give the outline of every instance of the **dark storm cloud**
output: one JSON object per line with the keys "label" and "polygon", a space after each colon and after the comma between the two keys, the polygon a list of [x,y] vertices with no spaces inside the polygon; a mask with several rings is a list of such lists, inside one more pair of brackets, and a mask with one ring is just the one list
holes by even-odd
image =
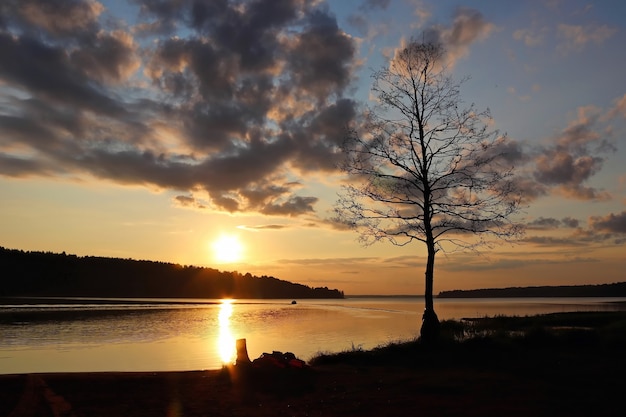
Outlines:
{"label": "dark storm cloud", "polygon": [[386,10],[389,5],[391,1],[392,0],[365,0],[359,8],[360,10],[369,11],[380,9],[381,10]]}
{"label": "dark storm cloud", "polygon": [[[297,147],[298,157],[293,161],[294,165],[304,171],[334,171],[343,156],[337,152],[344,138],[346,129],[356,116],[356,103],[348,99],[342,99],[321,111],[310,114],[312,118],[305,128],[299,130],[294,127],[293,132],[300,139],[294,141]],[[308,137],[316,139],[312,141],[303,140]]]}
{"label": "dark storm cloud", "polygon": [[315,211],[312,206],[319,200],[315,197],[306,197],[294,196],[283,202],[269,204],[264,207],[261,212],[264,214],[273,215],[278,215],[287,216],[298,215]]}
{"label": "dark storm cloud", "polygon": [[0,175],[4,175],[14,177],[26,177],[30,176],[35,172],[39,174],[43,174],[47,173],[54,174],[54,170],[50,169],[43,161],[16,157],[0,153]]}
{"label": "dark storm cloud", "polygon": [[280,28],[294,20],[297,16],[299,2],[288,0],[258,0],[245,5],[242,10],[234,4],[225,1],[207,2],[195,2],[192,7],[191,14],[192,26],[202,33],[209,36],[223,49],[238,56],[238,63],[243,71],[256,71],[270,67],[275,63],[276,54],[280,53]]}
{"label": "dark storm cloud", "polygon": [[23,69],[29,63],[31,72],[24,74],[18,81],[40,81],[39,88],[58,86],[58,90],[49,91],[51,95],[67,90],[69,94],[79,94],[94,77],[96,81],[109,80],[119,80],[132,68],[140,64],[134,54],[132,38],[122,31],[105,32],[97,21],[104,9],[102,5],[94,0],[9,0],[0,11],[5,16],[9,29],[2,34],[11,38],[15,41],[12,45],[6,43],[2,46],[6,54],[12,53],[17,59],[12,69]]}
{"label": "dark storm cloud", "polygon": [[285,224],[259,224],[255,225],[249,225],[237,226],[237,228],[247,230],[254,232],[258,232],[268,230],[286,230],[292,228],[293,226]]}
{"label": "dark storm cloud", "polygon": [[184,196],[180,195],[175,197],[175,200],[179,202],[181,205],[186,206],[194,206],[196,201],[194,197],[188,196]]}
{"label": "dark storm cloud", "polygon": [[580,221],[576,219],[570,217],[566,217],[560,220],[563,226],[564,227],[571,228],[575,228],[579,227],[580,223]]}
{"label": "dark storm cloud", "polygon": [[[606,155],[615,150],[609,135],[611,130],[601,123],[607,119],[598,108],[580,108],[577,119],[555,136],[546,138],[539,144],[532,144],[518,141],[513,138],[496,141],[492,147],[487,150],[486,156],[496,156],[503,167],[511,167],[515,168],[513,181],[516,189],[525,204],[552,193],[556,193],[567,198],[582,200],[601,201],[610,199],[610,195],[603,190],[587,185],[590,179],[603,168]],[[578,227],[576,219],[570,219],[569,227]],[[567,222],[563,218],[563,226]]]}
{"label": "dark storm cloud", "polygon": [[610,198],[604,191],[584,185],[588,180],[602,168],[605,154],[614,149],[606,137],[598,132],[599,114],[585,109],[580,109],[579,118],[552,140],[552,144],[541,149],[534,161],[535,166],[534,177],[539,184],[549,187],[556,187],[560,192],[568,197],[584,200],[602,200]]}
{"label": "dark storm cloud", "polygon": [[550,151],[550,155],[540,158],[538,161],[536,177],[539,182],[549,185],[560,184],[571,184],[576,186],[598,171],[602,162],[602,158],[583,155],[578,157],[566,152],[555,151]]}
{"label": "dark storm cloud", "polygon": [[101,4],[93,0],[3,0],[0,10],[0,27],[13,26],[26,33],[33,33],[44,32],[47,36],[59,38],[71,38],[97,30],[97,19],[104,9]]}
{"label": "dark storm cloud", "polygon": [[347,21],[350,25],[356,28],[363,35],[367,35],[370,24],[370,21],[369,17],[370,13],[375,13],[387,9],[391,1],[392,0],[366,0],[358,7],[358,11],[348,16]]}
{"label": "dark storm cloud", "polygon": [[179,195],[174,198],[175,204],[181,207],[196,209],[202,210],[207,208],[206,206],[196,198],[192,196]]}
{"label": "dark storm cloud", "polygon": [[557,229],[560,225],[560,221],[557,219],[540,217],[532,221],[527,224],[527,227],[531,229]]}
{"label": "dark storm cloud", "polygon": [[134,0],[140,11],[134,28],[105,14],[105,8],[95,0],[8,0],[0,5],[0,142],[1,173],[8,176],[87,174],[122,183],[151,185],[190,193],[175,200],[180,206],[199,207],[192,190],[209,192],[208,207],[230,211],[252,211],[275,215],[295,215],[313,212],[317,197],[295,195],[298,185],[285,178],[286,167],[296,167],[295,175],[313,170],[334,170],[337,146],[356,114],[356,103],[341,97],[354,78],[356,48],[353,40],[339,28],[334,17],[326,10],[300,0],[215,1],[175,0]]}
{"label": "dark storm cloud", "polygon": [[612,241],[615,244],[622,244],[626,242],[626,211],[621,213],[615,214],[611,213],[604,216],[593,216],[589,218],[586,227],[581,227],[581,222],[570,217],[566,217],[561,219],[547,218],[540,217],[532,221],[527,224],[529,230],[542,230],[573,229],[569,235],[560,237],[548,236],[530,236],[524,239],[524,242],[542,246],[587,246],[592,243],[604,243]]}
{"label": "dark storm cloud", "polygon": [[290,44],[288,60],[287,61],[295,88],[312,94],[321,100],[332,94],[341,94],[352,79],[352,67],[356,49],[353,40],[338,27],[335,18],[319,10],[314,12],[308,17],[304,31]]}
{"label": "dark storm cloud", "polygon": [[206,162],[203,174],[208,178],[207,189],[212,190],[230,190],[245,189],[249,185],[271,176],[275,171],[277,167],[288,161],[291,154],[291,143],[279,140],[271,143],[266,143],[259,139],[251,141],[248,146],[231,155],[212,159]]}
{"label": "dark storm cloud", "polygon": [[626,235],[626,211],[616,214],[611,213],[605,216],[601,217],[590,217],[590,226],[593,230],[611,233],[620,234]]}
{"label": "dark storm cloud", "polygon": [[540,217],[526,224],[529,229],[547,230],[561,228],[577,228],[580,222],[576,219],[567,217],[560,219]]}
{"label": "dark storm cloud", "polygon": [[[141,13],[128,22],[116,21],[96,0],[0,0],[0,174],[8,176],[93,176],[122,183],[173,189],[192,199],[196,190],[209,195],[202,207],[233,212],[248,211],[284,216],[313,213],[318,197],[299,194],[301,187],[293,179],[312,172],[334,172],[339,158],[338,148],[348,127],[358,119],[358,103],[344,96],[354,80],[357,62],[355,41],[342,30],[328,9],[303,0],[200,1],[196,0],[135,0]],[[605,195],[586,183],[602,167],[609,145],[597,132],[598,115],[586,114],[540,149],[532,149],[513,140],[500,143],[496,149],[504,162],[522,168],[516,184],[527,201],[556,189],[568,197],[602,199]],[[447,48],[452,59],[464,54],[472,43],[490,34],[493,27],[479,12],[460,8],[451,27],[436,27],[432,32]],[[363,2],[362,12],[384,9],[390,2],[384,0]],[[197,208],[200,203],[182,198],[176,204]]]}
{"label": "dark storm cloud", "polygon": [[123,113],[122,105],[106,95],[86,74],[83,70],[72,65],[65,50],[60,47],[51,46],[39,40],[25,36],[16,38],[9,33],[0,33],[0,79],[40,99],[60,105],[87,109],[110,116],[115,116]]}
{"label": "dark storm cloud", "polygon": [[138,27],[141,31],[148,32],[152,34],[168,34],[173,32],[179,25],[187,9],[183,4],[190,3],[186,0],[130,0],[140,6],[140,12],[141,22]]}
{"label": "dark storm cloud", "polygon": [[531,237],[523,238],[521,241],[525,243],[529,243],[541,246],[553,247],[554,246],[570,246],[572,247],[585,246],[587,243],[579,239],[568,237],[562,238],[558,237],[542,236],[529,236]]}
{"label": "dark storm cloud", "polygon": [[123,81],[139,67],[140,63],[139,59],[136,55],[134,43],[130,35],[120,31],[109,33],[99,33],[87,42],[79,49],[71,54],[71,59],[74,67],[83,69],[87,76],[102,83],[115,83]]}
{"label": "dark storm cloud", "polygon": [[[20,142],[35,147],[51,149],[55,147],[58,140],[55,136],[55,132],[47,126],[34,123],[30,123],[25,118],[5,115],[0,116],[0,134],[3,138],[12,137],[11,141]],[[1,144],[5,140],[0,140]]]}
{"label": "dark storm cloud", "polygon": [[534,156],[537,152],[534,146],[519,141],[513,138],[506,136],[500,136],[487,147],[481,150],[480,158],[493,160],[493,165],[499,168],[502,172],[511,170],[513,176],[507,179],[511,182],[512,191],[510,195],[521,199],[522,204],[526,204],[549,193],[549,187],[538,183],[531,173],[534,171]]}

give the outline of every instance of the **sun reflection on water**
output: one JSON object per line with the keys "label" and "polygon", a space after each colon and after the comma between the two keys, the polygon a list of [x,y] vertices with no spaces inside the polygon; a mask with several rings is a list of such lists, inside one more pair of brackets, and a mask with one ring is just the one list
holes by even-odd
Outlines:
{"label": "sun reflection on water", "polygon": [[219,332],[217,340],[219,354],[223,363],[233,363],[236,355],[236,345],[235,338],[230,327],[230,320],[233,310],[233,300],[222,300],[222,303],[220,307],[218,318]]}

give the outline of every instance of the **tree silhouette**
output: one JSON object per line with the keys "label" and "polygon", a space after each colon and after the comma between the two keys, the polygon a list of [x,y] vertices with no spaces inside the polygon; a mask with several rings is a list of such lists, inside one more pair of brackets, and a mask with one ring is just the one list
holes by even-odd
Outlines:
{"label": "tree silhouette", "polygon": [[383,239],[401,247],[415,240],[424,243],[427,249],[425,276],[425,309],[422,322],[421,335],[424,340],[433,340],[438,333],[439,321],[433,305],[433,284],[435,256],[438,251],[473,250],[490,242],[492,237],[510,239],[522,233],[522,227],[512,221],[513,214],[520,210],[519,199],[512,180],[513,168],[507,162],[507,138],[488,128],[489,110],[478,112],[473,104],[464,108],[460,95],[460,85],[449,74],[444,61],[444,50],[438,45],[412,41],[390,60],[389,66],[374,73],[372,90],[378,101],[377,107],[368,113],[359,127],[349,131],[342,148],[346,157],[340,168],[351,177],[350,185],[344,186],[335,207],[338,220],[349,225],[358,231],[361,243],[367,246]]}

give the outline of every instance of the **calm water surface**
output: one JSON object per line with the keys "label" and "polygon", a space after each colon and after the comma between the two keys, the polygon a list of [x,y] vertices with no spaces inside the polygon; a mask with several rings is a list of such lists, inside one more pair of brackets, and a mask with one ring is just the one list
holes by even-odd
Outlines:
{"label": "calm water surface", "polygon": [[[139,304],[92,304],[88,301],[78,304],[0,305],[0,374],[35,372],[136,371],[154,371],[216,369],[234,360],[235,339],[246,338],[249,355],[253,359],[265,352],[276,350],[292,352],[305,361],[321,352],[335,352],[357,348],[369,349],[389,342],[413,339],[418,336],[424,299],[407,297],[403,298],[355,298],[343,300],[303,300],[292,306],[287,300],[200,300],[192,304],[160,304],[151,299]],[[626,309],[626,298],[526,298],[522,299],[436,299],[436,309],[441,320],[500,315],[529,315],[553,312],[578,311],[609,311]]]}

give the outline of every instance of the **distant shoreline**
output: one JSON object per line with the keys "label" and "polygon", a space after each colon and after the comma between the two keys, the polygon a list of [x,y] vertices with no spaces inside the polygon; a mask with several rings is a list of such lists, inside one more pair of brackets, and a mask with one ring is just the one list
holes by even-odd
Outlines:
{"label": "distant shoreline", "polygon": [[[518,287],[495,288],[442,291],[434,297],[443,299],[448,298],[579,298],[602,297],[626,297],[626,282],[620,282],[618,283],[573,285],[559,286],[540,286]],[[376,294],[356,295],[346,294],[345,299],[356,298],[424,298],[424,295],[418,294]]]}
{"label": "distant shoreline", "polygon": [[436,298],[540,298],[548,298],[553,297],[557,298],[610,297],[626,297],[626,282],[608,284],[590,285],[560,286],[509,287],[505,288],[498,288],[467,290],[456,290],[440,292]]}

